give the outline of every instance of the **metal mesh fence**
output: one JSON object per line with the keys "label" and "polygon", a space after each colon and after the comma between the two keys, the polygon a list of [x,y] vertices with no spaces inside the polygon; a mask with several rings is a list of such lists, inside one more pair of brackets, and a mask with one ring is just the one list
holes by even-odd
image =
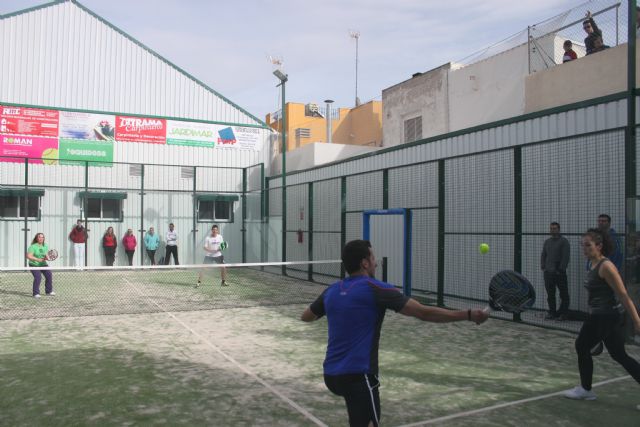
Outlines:
{"label": "metal mesh fence", "polygon": [[[580,245],[581,237],[587,228],[596,226],[598,215],[605,213],[612,217],[613,228],[625,230],[624,130],[619,129],[545,141],[416,164],[400,166],[288,186],[287,262],[311,256],[315,259],[338,258],[343,243],[363,236],[363,210],[401,208],[411,209],[413,221],[411,234],[412,288],[415,295],[451,307],[486,306],[488,281],[498,270],[509,269],[520,271],[533,282],[538,296],[532,311],[522,315],[523,321],[576,331],[580,322],[569,320],[562,322],[544,320],[548,304],[540,258],[543,245],[549,234],[550,222],[558,222],[570,246],[571,256],[567,272],[569,283],[570,311],[578,316],[587,310],[586,292],[582,285],[586,275],[585,262]],[[400,227],[392,221],[376,218],[371,221],[373,248],[379,261],[378,277],[398,285],[402,284],[402,250],[405,238]],[[281,199],[270,204],[274,214],[279,213]],[[480,254],[480,243],[487,243],[491,250],[486,254]],[[297,240],[296,229],[302,231],[303,245]],[[619,236],[622,246],[627,244],[622,232]],[[273,190],[277,198],[282,194],[279,187]],[[514,316],[497,313],[500,317],[509,318]],[[303,208],[305,221],[298,216]],[[336,265],[332,277],[339,276]]]}
{"label": "metal mesh fence", "polygon": [[[240,307],[269,306],[307,303],[315,299],[332,279],[322,274],[307,274],[311,271],[310,264],[267,264],[193,265],[176,267],[172,266],[71,269],[64,268],[0,270],[0,320],[54,317],[83,316],[205,310]],[[36,299],[33,273],[43,274],[47,270],[51,275],[51,289],[43,276]],[[339,262],[326,262],[316,265],[326,270],[333,268]],[[282,268],[286,271],[289,277],[282,277]],[[220,282],[224,276],[225,286]]]}
{"label": "metal mesh fence", "polygon": [[626,42],[628,37],[627,14],[627,3],[614,0],[592,0],[581,4],[542,22],[531,25],[525,29],[493,45],[472,54],[458,62],[467,65],[488,59],[503,52],[514,49],[524,49],[529,63],[529,73],[543,70],[563,63],[564,50],[563,43],[567,40],[571,41],[578,58],[586,55],[585,39],[587,35],[582,24],[586,17],[587,12],[590,12],[598,28],[602,32],[603,45],[613,47]]}

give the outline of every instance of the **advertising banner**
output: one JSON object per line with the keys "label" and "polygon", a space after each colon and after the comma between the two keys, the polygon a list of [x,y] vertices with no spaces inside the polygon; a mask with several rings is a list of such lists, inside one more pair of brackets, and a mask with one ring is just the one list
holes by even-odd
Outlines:
{"label": "advertising banner", "polygon": [[72,139],[68,139],[60,138],[60,145],[59,158],[62,164],[65,161],[79,161],[108,162],[104,165],[109,167],[113,161],[113,142],[91,141],[87,141]]}
{"label": "advertising banner", "polygon": [[0,133],[27,135],[49,137],[58,137],[58,127],[59,115],[58,111],[22,107],[0,106]]}
{"label": "advertising banner", "polygon": [[204,123],[188,122],[167,120],[167,144],[172,145],[184,145],[214,148],[219,135],[216,132],[215,125]]}
{"label": "advertising banner", "polygon": [[115,139],[119,142],[139,142],[161,144],[166,144],[166,119],[136,117],[120,116],[116,116],[116,132]]}
{"label": "advertising banner", "polygon": [[261,132],[259,128],[236,126],[229,126],[215,125],[217,134],[216,147],[219,148],[229,148],[244,149],[259,150],[261,147],[260,140]]}
{"label": "advertising banner", "polygon": [[20,158],[0,158],[0,161],[9,162],[21,162],[21,158],[31,158],[38,159],[29,162],[36,164],[52,164],[57,163],[58,153],[58,142],[57,138],[48,138],[20,135],[6,135],[2,134],[0,137],[0,156],[15,156]]}
{"label": "advertising banner", "polygon": [[111,115],[88,113],[82,112],[60,111],[59,122],[59,137],[70,139],[96,140],[111,141],[115,139],[115,116]]}

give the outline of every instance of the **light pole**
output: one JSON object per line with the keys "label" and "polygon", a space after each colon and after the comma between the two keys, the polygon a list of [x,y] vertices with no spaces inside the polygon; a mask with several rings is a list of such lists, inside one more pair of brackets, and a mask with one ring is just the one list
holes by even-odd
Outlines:
{"label": "light pole", "polygon": [[355,105],[356,107],[360,104],[358,96],[358,45],[360,34],[360,32],[356,30],[351,30],[350,29],[349,34],[351,38],[355,39],[356,46],[355,59]]}
{"label": "light pole", "polygon": [[[286,153],[287,149],[286,140],[286,116],[285,105],[286,107],[285,98],[285,84],[288,80],[288,75],[283,73],[281,70],[277,69],[272,73],[280,80],[280,84],[275,87],[281,86],[282,90],[281,131],[281,138],[282,142],[281,147],[282,160],[281,171],[282,175],[281,179],[282,183],[282,262],[286,262],[286,217],[287,219],[286,210]],[[283,264],[282,269],[282,274],[286,276],[286,268]]]}

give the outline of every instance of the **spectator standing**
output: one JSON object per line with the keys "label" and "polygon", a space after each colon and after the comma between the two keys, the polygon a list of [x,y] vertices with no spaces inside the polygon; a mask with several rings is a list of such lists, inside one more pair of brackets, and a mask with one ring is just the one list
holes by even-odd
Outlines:
{"label": "spectator standing", "polygon": [[571,40],[565,40],[563,46],[564,52],[563,59],[563,63],[569,62],[577,59],[577,55],[575,51],[571,48],[573,47]]}
{"label": "spectator standing", "polygon": [[[620,275],[624,276],[623,268],[623,264],[622,245],[619,237],[615,230],[611,225],[611,217],[607,214],[600,214],[597,219],[597,228],[609,234],[614,245],[613,250],[607,258],[614,264],[618,271]],[[588,264],[588,268],[590,267]]]}
{"label": "spectator standing", "polygon": [[131,266],[133,265],[133,260],[135,249],[137,245],[137,241],[132,229],[130,227],[126,233],[122,240],[123,246],[125,250],[128,260],[128,265]]}
{"label": "spectator standing", "polygon": [[88,237],[88,233],[83,225],[83,221],[80,219],[78,219],[76,224],[71,231],[69,235],[69,239],[73,242],[74,258],[74,263],[75,267],[85,267],[85,259],[86,241]]}
{"label": "spectator standing", "polygon": [[598,27],[593,18],[590,11],[587,11],[586,18],[583,22],[583,28],[587,35],[584,41],[586,49],[586,55],[594,54],[595,41],[597,37],[602,38],[602,31]]}
{"label": "spectator standing", "polygon": [[169,223],[169,229],[166,234],[165,238],[166,242],[166,248],[164,264],[169,266],[170,260],[170,256],[173,255],[175,265],[179,265],[178,256],[178,235],[176,231],[173,223]]}
{"label": "spectator standing", "polygon": [[[560,234],[560,224],[553,221],[550,225],[550,233],[551,237],[544,242],[541,258],[541,268],[543,272],[548,305],[549,310],[546,319],[553,320],[553,319],[566,320],[568,312],[570,299],[568,291],[568,282],[566,272],[570,258],[570,246],[568,240]],[[556,311],[556,287],[559,291],[560,297],[560,308]]]}
{"label": "spectator standing", "polygon": [[110,266],[114,266],[116,247],[117,249],[117,239],[114,233],[113,227],[109,226],[107,230],[103,236],[102,241],[102,245],[105,256],[105,265]]}
{"label": "spectator standing", "polygon": [[144,238],[144,242],[147,254],[149,258],[152,265],[156,265],[155,258],[155,253],[159,246],[159,236],[155,232],[154,227],[150,227]]}

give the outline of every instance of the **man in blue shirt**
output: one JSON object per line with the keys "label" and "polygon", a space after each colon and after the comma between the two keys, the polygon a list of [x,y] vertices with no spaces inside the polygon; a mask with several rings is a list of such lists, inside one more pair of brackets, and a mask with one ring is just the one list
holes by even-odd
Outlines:
{"label": "man in blue shirt", "polygon": [[412,316],[421,320],[440,323],[467,320],[480,324],[487,320],[488,313],[479,309],[460,310],[456,311],[423,305],[415,300],[404,295],[392,285],[375,279],[376,260],[369,241],[355,240],[346,244],[342,253],[342,262],[349,276],[327,288],[302,314],[301,321],[310,322],[327,315],[328,324],[328,343],[324,365],[324,377],[327,388],[335,394],[345,398],[350,426],[379,426],[380,408],[378,372],[378,350],[381,327],[387,308],[408,316]]}

